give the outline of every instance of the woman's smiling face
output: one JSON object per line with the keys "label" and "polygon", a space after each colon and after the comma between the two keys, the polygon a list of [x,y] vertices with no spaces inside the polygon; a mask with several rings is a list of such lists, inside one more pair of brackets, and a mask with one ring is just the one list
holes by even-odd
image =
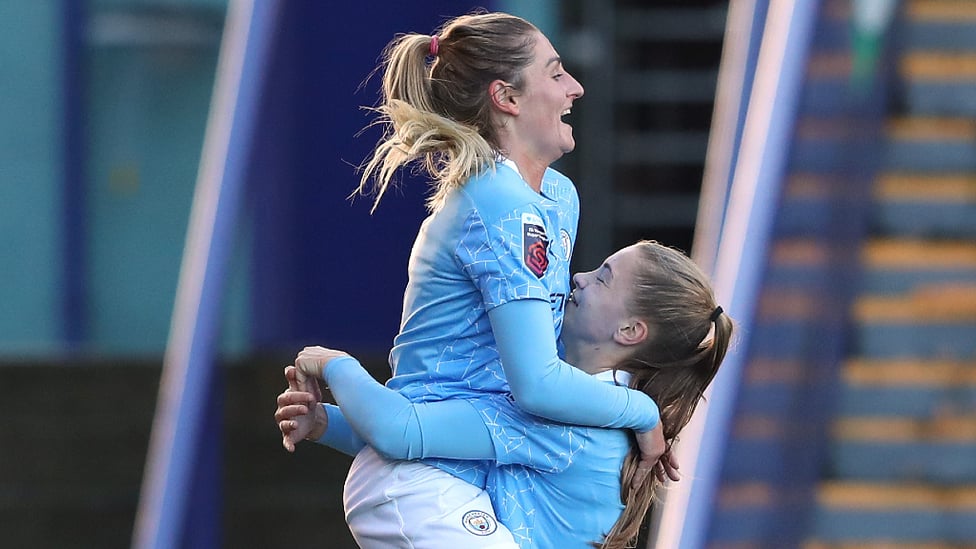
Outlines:
{"label": "woman's smiling face", "polygon": [[609,344],[613,339],[613,335],[621,325],[625,324],[631,316],[627,306],[634,290],[637,268],[641,259],[636,246],[630,246],[620,250],[607,258],[601,266],[595,270],[574,275],[573,280],[575,287],[566,308],[562,331],[562,337],[566,345]]}
{"label": "woman's smiling face", "polygon": [[572,127],[561,119],[570,113],[574,101],[583,95],[584,91],[579,82],[563,68],[561,59],[548,39],[542,33],[536,33],[533,63],[525,68],[522,75],[524,84],[518,94],[519,114],[513,123],[517,126],[523,144],[533,150],[527,152],[548,164],[574,149],[575,145]]}

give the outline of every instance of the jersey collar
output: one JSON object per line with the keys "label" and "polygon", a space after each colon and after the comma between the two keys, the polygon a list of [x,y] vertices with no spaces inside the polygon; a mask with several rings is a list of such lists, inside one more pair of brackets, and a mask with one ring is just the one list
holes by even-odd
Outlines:
{"label": "jersey collar", "polygon": [[618,385],[629,386],[631,375],[630,373],[622,370],[606,370],[593,375],[595,378],[602,381],[613,382]]}
{"label": "jersey collar", "polygon": [[[548,181],[547,174],[548,176],[548,168],[546,174],[544,174],[540,189],[540,195],[550,200],[555,200],[551,191],[552,187],[552,183]],[[499,163],[510,168],[527,184],[522,176],[516,163],[509,158],[500,155],[496,160],[496,163]]]}

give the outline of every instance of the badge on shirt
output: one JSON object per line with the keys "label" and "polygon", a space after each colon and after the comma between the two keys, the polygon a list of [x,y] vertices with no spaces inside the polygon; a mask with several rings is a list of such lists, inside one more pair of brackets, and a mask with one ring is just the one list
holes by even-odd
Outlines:
{"label": "badge on shirt", "polygon": [[540,278],[544,275],[548,266],[548,253],[549,242],[542,219],[538,216],[530,213],[522,213],[523,259],[525,264],[533,274]]}
{"label": "badge on shirt", "polygon": [[563,248],[563,260],[569,262],[571,257],[572,241],[570,235],[566,229],[562,229],[560,234]]}
{"label": "badge on shirt", "polygon": [[466,512],[462,518],[462,524],[467,531],[478,536],[487,536],[493,534],[497,529],[497,523],[494,517],[490,514],[486,512],[478,510],[473,510]]}

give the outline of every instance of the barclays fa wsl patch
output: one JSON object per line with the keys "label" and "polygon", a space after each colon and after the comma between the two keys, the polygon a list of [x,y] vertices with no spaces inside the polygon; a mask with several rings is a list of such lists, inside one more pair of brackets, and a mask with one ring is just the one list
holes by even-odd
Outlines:
{"label": "barclays fa wsl patch", "polygon": [[549,242],[542,219],[537,215],[529,213],[522,213],[523,259],[525,264],[534,275],[540,278],[544,275],[548,266],[548,252]]}
{"label": "barclays fa wsl patch", "polygon": [[497,523],[495,518],[487,512],[475,510],[471,510],[464,514],[462,518],[462,524],[466,530],[473,534],[481,536],[486,536],[494,533],[497,529]]}

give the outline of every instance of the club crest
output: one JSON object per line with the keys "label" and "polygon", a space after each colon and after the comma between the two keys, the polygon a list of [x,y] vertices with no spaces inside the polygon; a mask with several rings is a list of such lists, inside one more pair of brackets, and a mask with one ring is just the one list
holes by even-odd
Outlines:
{"label": "club crest", "polygon": [[497,529],[497,523],[494,517],[484,511],[472,510],[464,514],[462,518],[462,523],[465,529],[471,533],[480,536],[486,536],[494,533]]}
{"label": "club crest", "polygon": [[563,250],[564,255],[563,260],[570,261],[572,250],[572,241],[569,232],[565,229],[561,229],[560,233]]}

